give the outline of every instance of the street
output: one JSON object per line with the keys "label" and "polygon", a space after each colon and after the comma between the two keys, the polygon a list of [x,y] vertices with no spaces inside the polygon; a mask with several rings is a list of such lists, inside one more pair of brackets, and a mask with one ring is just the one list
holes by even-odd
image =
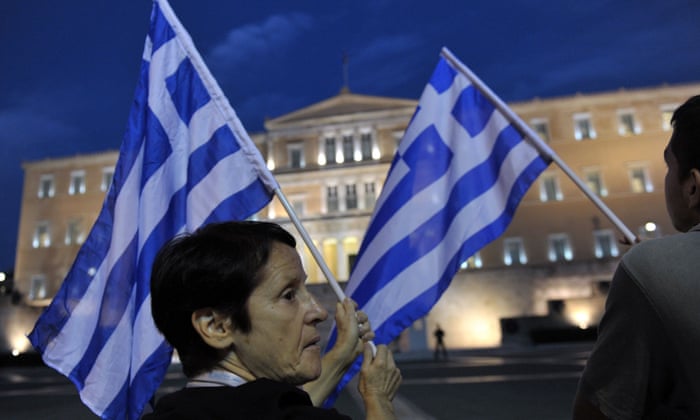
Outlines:
{"label": "street", "polygon": [[[412,355],[396,355],[404,379],[395,402],[398,418],[411,420],[430,419],[485,419],[489,420],[510,419],[523,419],[556,420],[569,418],[577,381],[593,343],[577,343],[506,349],[493,349],[451,352],[448,361],[432,361],[432,354]],[[48,367],[1,367],[0,372],[0,404],[3,420],[50,419],[97,419],[80,401],[75,388],[68,380]],[[351,383],[336,402],[337,409],[355,419],[364,418],[355,385]],[[184,379],[179,366],[172,366],[163,384],[159,390],[158,395],[174,391],[183,385]]]}

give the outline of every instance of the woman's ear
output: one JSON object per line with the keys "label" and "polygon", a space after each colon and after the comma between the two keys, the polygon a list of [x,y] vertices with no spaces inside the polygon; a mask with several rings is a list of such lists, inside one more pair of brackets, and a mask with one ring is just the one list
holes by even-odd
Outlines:
{"label": "woman's ear", "polygon": [[233,343],[233,325],[229,317],[210,308],[203,308],[197,310],[192,313],[191,320],[193,326],[195,330],[206,344],[217,349],[225,349],[230,348]]}
{"label": "woman's ear", "polygon": [[688,202],[689,208],[694,209],[700,209],[700,172],[697,168],[693,168],[690,172],[690,176],[689,176],[685,186],[685,191]]}

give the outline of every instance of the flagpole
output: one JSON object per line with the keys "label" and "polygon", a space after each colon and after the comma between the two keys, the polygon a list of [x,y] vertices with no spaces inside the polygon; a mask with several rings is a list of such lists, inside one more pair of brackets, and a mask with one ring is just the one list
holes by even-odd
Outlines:
{"label": "flagpole", "polygon": [[295,211],[280,188],[276,188],[273,192],[281,202],[292,222],[294,224],[318,265],[328,281],[338,300],[342,302],[346,296],[323,258],[310,237],[308,233],[297,216]]}
{"label": "flagpole", "polygon": [[468,77],[471,81],[520,131],[526,135],[534,146],[544,155],[557,164],[560,168],[575,184],[623,234],[630,244],[636,243],[637,237],[626,226],[607,206],[571,169],[539,136],[539,135],[526,124],[487,86],[465,65],[458,59],[445,46],[440,53],[452,64]]}

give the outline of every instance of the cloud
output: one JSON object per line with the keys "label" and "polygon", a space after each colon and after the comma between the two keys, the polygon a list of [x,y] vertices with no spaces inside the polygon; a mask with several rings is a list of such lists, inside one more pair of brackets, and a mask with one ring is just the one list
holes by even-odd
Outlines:
{"label": "cloud", "polygon": [[358,88],[362,91],[373,91],[385,94],[397,86],[404,84],[415,76],[415,69],[424,65],[425,59],[422,48],[425,44],[423,39],[415,35],[400,34],[378,38],[371,41],[355,53],[350,55],[349,68],[350,75],[349,80],[351,89]]}
{"label": "cloud", "polygon": [[246,25],[242,27],[231,30],[223,41],[213,47],[208,54],[207,61],[216,67],[222,67],[227,70],[231,70],[240,64],[253,60],[266,58],[284,51],[314,26],[314,21],[311,16],[301,13],[291,13],[286,15],[279,14],[273,15],[259,23]]}
{"label": "cloud", "polygon": [[47,153],[41,145],[48,141],[54,144],[58,144],[79,134],[79,130],[75,127],[51,116],[39,113],[35,109],[25,108],[16,108],[0,110],[0,132],[4,146],[21,156],[33,155]]}
{"label": "cloud", "polygon": [[399,35],[388,36],[372,40],[368,45],[361,49],[355,56],[353,60],[362,65],[371,64],[377,62],[386,62],[393,58],[400,57],[415,50],[423,44],[422,39],[414,35],[403,34]]}

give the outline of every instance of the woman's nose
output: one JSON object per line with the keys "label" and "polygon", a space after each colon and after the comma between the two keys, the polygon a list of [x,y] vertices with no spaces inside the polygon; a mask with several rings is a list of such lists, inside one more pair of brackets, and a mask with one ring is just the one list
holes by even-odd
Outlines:
{"label": "woman's nose", "polygon": [[328,315],[328,312],[307,289],[305,292],[307,299],[308,310],[307,311],[308,322],[313,323],[318,323],[323,321],[327,319]]}

